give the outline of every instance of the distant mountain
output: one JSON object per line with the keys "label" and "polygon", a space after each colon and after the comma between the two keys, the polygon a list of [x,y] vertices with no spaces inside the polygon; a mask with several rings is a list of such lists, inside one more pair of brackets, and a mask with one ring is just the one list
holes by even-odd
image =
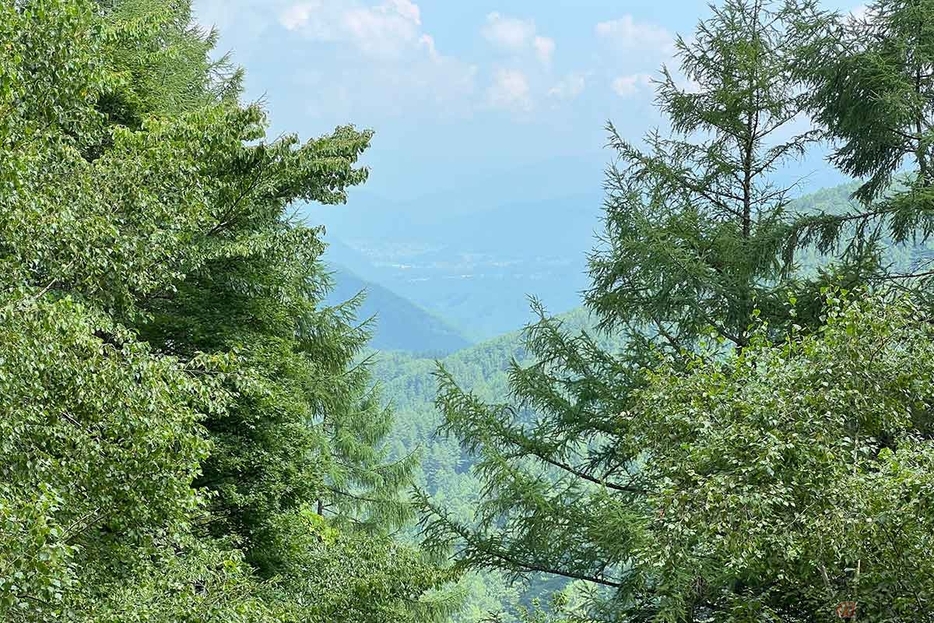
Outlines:
{"label": "distant mountain", "polygon": [[472,213],[449,213],[444,209],[410,218],[403,207],[370,212],[367,219],[354,227],[328,226],[331,243],[325,257],[367,280],[384,286],[442,318],[472,340],[481,341],[515,329],[531,319],[527,296],[534,295],[557,314],[580,305],[582,290],[588,285],[586,255],[595,244],[595,230],[600,229],[601,197],[596,193],[479,207]]}
{"label": "distant mountain", "polygon": [[[359,209],[366,217],[350,222],[354,207],[347,208],[344,221],[328,227],[331,245],[327,252],[330,260],[369,281],[387,288],[441,318],[470,340],[480,342],[520,327],[531,318],[527,298],[531,294],[542,300],[550,312],[561,313],[581,304],[581,294],[589,285],[586,254],[598,244],[596,233],[601,230],[603,196],[596,184],[593,192],[516,202],[491,199],[467,213],[461,197],[451,197],[456,209],[451,210],[439,199],[437,210],[419,210],[408,204],[365,205]],[[806,212],[846,209],[854,184],[832,187],[801,197],[788,210]]]}
{"label": "distant mountain", "polygon": [[345,268],[330,263],[335,287],[327,299],[330,304],[346,301],[362,291],[366,291],[366,297],[359,311],[360,320],[375,316],[374,336],[369,345],[378,350],[399,351],[432,356],[443,356],[470,346],[470,342],[457,331],[440,319],[383,286],[367,281]]}

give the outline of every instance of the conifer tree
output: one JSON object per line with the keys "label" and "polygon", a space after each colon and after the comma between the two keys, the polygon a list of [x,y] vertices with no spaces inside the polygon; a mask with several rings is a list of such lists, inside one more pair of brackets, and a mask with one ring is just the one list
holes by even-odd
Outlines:
{"label": "conifer tree", "polygon": [[916,261],[894,270],[886,263],[882,246],[892,244],[914,246],[926,242],[934,231],[934,39],[934,3],[929,0],[878,0],[868,3],[859,16],[822,12],[810,4],[799,7],[802,43],[797,53],[802,59],[794,73],[810,90],[808,109],[831,148],[830,161],[843,172],[863,181],[853,194],[857,202],[846,213],[806,215],[792,231],[788,244],[789,255],[797,248],[815,243],[821,251],[841,250],[844,262],[838,267],[840,272],[855,271],[859,279],[873,282],[899,280],[932,272],[927,253],[915,248]]}
{"label": "conifer tree", "polygon": [[782,2],[731,0],[713,9],[714,16],[700,23],[690,43],[679,37],[676,44],[682,81],[665,68],[658,83],[657,101],[672,130],[670,137],[656,131],[646,136],[646,151],[621,138],[611,125],[610,143],[619,161],[609,170],[603,247],[591,256],[592,285],[585,300],[607,329],[624,327],[629,337],[645,336],[676,351],[690,347],[700,334],[712,328],[722,338],[741,348],[753,308],[780,316],[783,299],[779,253],[785,230],[785,212],[794,184],[779,185],[773,175],[782,165],[799,156],[816,135],[810,131],[796,134],[793,124],[802,113],[805,95],[790,75],[795,31],[788,26],[794,16]]}
{"label": "conifer tree", "polygon": [[[380,547],[396,551],[385,535],[410,516],[402,496],[415,457],[390,464],[380,446],[391,425],[391,415],[369,387],[368,361],[355,362],[370,336],[365,326],[357,326],[354,315],[359,299],[332,308],[321,304],[331,285],[321,260],[323,228],[310,228],[286,216],[286,206],[297,200],[334,204],[346,202],[348,189],[365,181],[368,171],[354,166],[372,136],[347,125],[326,136],[302,144],[291,134],[271,143],[230,145],[222,160],[214,159],[209,168],[217,190],[208,199],[215,222],[188,243],[200,262],[187,270],[183,281],[140,301],[139,335],[158,351],[184,361],[208,353],[235,357],[237,363],[222,385],[237,398],[228,409],[205,421],[214,448],[194,486],[214,493],[209,534],[217,538],[235,539],[261,576],[270,578],[297,564],[283,557],[306,556],[280,536],[311,507],[339,524],[380,534]],[[237,105],[238,72],[206,59],[215,38],[192,28],[188,3],[166,2],[164,14],[148,3],[118,2],[110,10],[114,20],[159,20],[159,43],[148,55],[146,47],[130,56],[130,72],[145,71],[146,78],[132,81],[134,92],[123,107],[140,116],[167,109],[180,114],[207,104]],[[262,139],[263,113],[247,107],[240,140]],[[177,76],[160,62],[180,56],[191,60]],[[423,563],[423,577],[434,587],[442,576]],[[148,93],[154,72],[160,87]]]}
{"label": "conifer tree", "polygon": [[637,367],[648,359],[650,348],[665,348],[674,354],[691,347],[710,327],[726,342],[744,347],[754,305],[781,309],[776,291],[787,188],[773,186],[768,175],[785,161],[796,156],[811,137],[789,136],[789,125],[801,111],[802,97],[789,79],[787,16],[779,4],[730,0],[699,26],[694,41],[677,40],[682,73],[700,87],[689,91],[666,69],[658,86],[658,103],[671,121],[672,137],[655,132],[647,136],[647,152],[621,139],[611,127],[611,142],[621,163],[609,170],[604,243],[591,257],[593,284],[586,300],[605,328],[621,330],[631,345],[625,358],[603,351],[590,336],[567,336],[556,322],[544,320],[528,330],[528,347],[539,363],[525,368],[514,364],[510,377],[516,405],[489,406],[460,391],[450,376],[442,370],[438,404],[446,417],[446,426],[479,460],[477,467],[488,485],[476,528],[456,524],[440,509],[433,509],[427,532],[433,541],[463,540],[463,559],[467,564],[556,574],[622,590],[626,582],[624,570],[634,529],[628,509],[640,506],[643,493],[636,452],[620,446],[618,414],[626,409],[631,391],[641,384]]}
{"label": "conifer tree", "polygon": [[[536,365],[511,367],[511,402],[491,405],[459,389],[454,378],[442,369],[437,403],[445,418],[444,428],[478,459],[475,468],[485,485],[474,523],[461,521],[423,495],[427,542],[455,549],[462,567],[501,569],[519,576],[536,571],[584,582],[592,588],[588,611],[559,618],[625,621],[828,621],[850,608],[872,620],[910,621],[931,608],[934,574],[920,552],[928,547],[932,516],[928,504],[931,416],[928,318],[910,302],[877,297],[857,305],[829,296],[818,307],[808,300],[806,325],[786,291],[801,285],[783,278],[795,267],[779,265],[784,240],[791,231],[792,247],[810,242],[807,228],[835,239],[845,224],[880,216],[895,233],[924,231],[926,129],[910,134],[929,109],[918,98],[929,64],[924,58],[925,2],[878,2],[847,49],[825,48],[810,57],[795,45],[803,33],[813,38],[813,16],[802,21],[799,7],[729,1],[700,29],[693,45],[678,42],[687,75],[699,78],[699,93],[683,93],[666,71],[658,95],[677,136],[650,135],[648,155],[611,134],[624,166],[610,169],[605,240],[592,257],[593,286],[586,302],[605,328],[620,330],[631,346],[623,353],[606,352],[588,334],[572,335],[543,315],[525,334]],[[845,142],[836,159],[847,172],[872,176],[860,193],[879,211],[833,219],[823,215],[789,228],[784,212],[789,189],[770,187],[770,168],[805,147],[816,131],[788,139],[783,129],[805,110],[813,111],[826,137]],[[876,100],[830,102],[838,86],[824,78],[849,79],[851,74],[881,80]],[[915,158],[918,170],[901,193],[878,195],[904,157]],[[914,138],[887,142],[872,137],[895,129]],[[802,74],[818,89],[812,97],[796,82]],[[861,46],[875,50],[869,56],[846,58]],[[810,52],[826,42],[809,38]]]}

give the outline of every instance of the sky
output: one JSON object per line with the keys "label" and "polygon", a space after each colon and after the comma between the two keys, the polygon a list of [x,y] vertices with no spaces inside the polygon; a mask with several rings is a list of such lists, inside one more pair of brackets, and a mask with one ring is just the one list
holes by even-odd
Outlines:
{"label": "sky", "polygon": [[[386,204],[402,217],[431,211],[470,212],[496,204],[599,192],[610,153],[605,149],[607,121],[612,121],[625,137],[634,140],[662,122],[652,105],[651,77],[672,58],[675,35],[689,36],[698,20],[711,14],[706,2],[699,0],[194,0],[197,21],[220,29],[219,49],[247,70],[246,100],[262,101],[270,114],[272,135],[296,132],[304,139],[324,134],[347,122],[376,132],[365,162],[373,171],[366,187],[351,195],[351,202],[373,209]],[[351,210],[330,219],[346,229],[366,218],[367,210]],[[830,8],[851,9],[844,0],[826,4]]]}

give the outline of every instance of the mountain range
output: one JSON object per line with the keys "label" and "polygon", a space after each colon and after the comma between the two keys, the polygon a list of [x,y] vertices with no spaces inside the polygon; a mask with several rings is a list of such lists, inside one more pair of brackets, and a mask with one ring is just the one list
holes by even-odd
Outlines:
{"label": "mountain range", "polygon": [[420,218],[393,218],[391,210],[368,213],[369,219],[352,227],[328,226],[329,249],[326,253],[327,261],[394,292],[444,320],[471,341],[483,341],[520,327],[531,318],[528,297],[534,295],[556,314],[579,306],[582,292],[588,285],[586,256],[596,243],[595,231],[599,228],[601,201],[599,195],[580,195],[534,202],[516,203],[470,213],[424,215]]}
{"label": "mountain range", "polygon": [[332,264],[330,268],[335,285],[325,302],[329,304],[336,304],[349,300],[362,291],[365,295],[358,311],[358,319],[363,320],[372,319],[374,325],[370,346],[376,350],[389,351],[406,351],[424,356],[441,357],[470,346],[471,342],[444,321],[406,299],[378,284],[366,281],[344,267]]}
{"label": "mountain range", "polygon": [[[602,171],[594,162],[562,160],[511,172],[509,178],[475,179],[469,185],[452,177],[450,190],[391,200],[364,189],[345,207],[311,206],[304,211],[309,220],[326,225],[329,247],[326,257],[332,264],[395,293],[448,324],[450,329],[472,342],[481,342],[518,328],[531,319],[527,297],[536,296],[551,313],[564,313],[580,305],[582,292],[588,287],[587,255],[597,246],[605,200],[601,183]],[[850,187],[835,187],[801,198],[810,207],[845,204]],[[800,190],[814,191],[832,180],[825,175],[810,174],[800,180]],[[560,192],[562,176],[575,179],[574,190]],[[819,163],[811,162],[788,175],[800,177]]]}

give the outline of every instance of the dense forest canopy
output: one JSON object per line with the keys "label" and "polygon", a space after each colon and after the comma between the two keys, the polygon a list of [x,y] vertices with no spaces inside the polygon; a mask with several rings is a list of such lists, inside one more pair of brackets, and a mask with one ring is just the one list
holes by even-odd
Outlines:
{"label": "dense forest canopy", "polygon": [[438,591],[450,576],[414,547],[393,541],[389,536],[410,514],[404,495],[413,461],[389,461],[380,447],[392,420],[370,387],[367,368],[354,360],[368,339],[353,317],[356,301],[335,307],[321,304],[331,285],[321,261],[322,232],[289,219],[288,206],[296,201],[343,203],[368,172],[356,164],[372,134],[347,126],[302,144],[295,135],[267,141],[263,110],[238,102],[240,71],[212,56],[215,35],[195,28],[187,1],[40,0],[4,4],[0,11],[0,144],[3,150],[0,197],[0,261],[3,265],[0,391],[3,396],[0,503],[0,616],[7,621],[335,621],[433,620],[455,602]]}
{"label": "dense forest canopy", "polygon": [[[459,351],[465,340],[446,324],[391,295],[383,296],[418,344],[444,337],[443,362],[398,353],[373,356],[362,297],[335,287],[324,230],[293,217],[297,204],[345,204],[370,173],[360,162],[374,134],[347,124],[313,140],[267,136],[267,112],[242,101],[243,72],[215,50],[218,35],[196,26],[189,0],[20,0],[0,5],[0,617],[11,622],[309,622],[777,622],[930,620],[934,609],[934,384],[930,249],[934,192],[934,0],[875,0],[858,17],[829,12],[811,0],[724,0],[676,44],[676,67],[664,68],[654,88],[666,126],[637,141],[610,126],[604,230],[594,245],[583,309],[555,318],[533,300],[536,320],[522,332]],[[801,199],[780,173],[816,143],[830,149],[829,164],[856,179],[851,185]]]}

